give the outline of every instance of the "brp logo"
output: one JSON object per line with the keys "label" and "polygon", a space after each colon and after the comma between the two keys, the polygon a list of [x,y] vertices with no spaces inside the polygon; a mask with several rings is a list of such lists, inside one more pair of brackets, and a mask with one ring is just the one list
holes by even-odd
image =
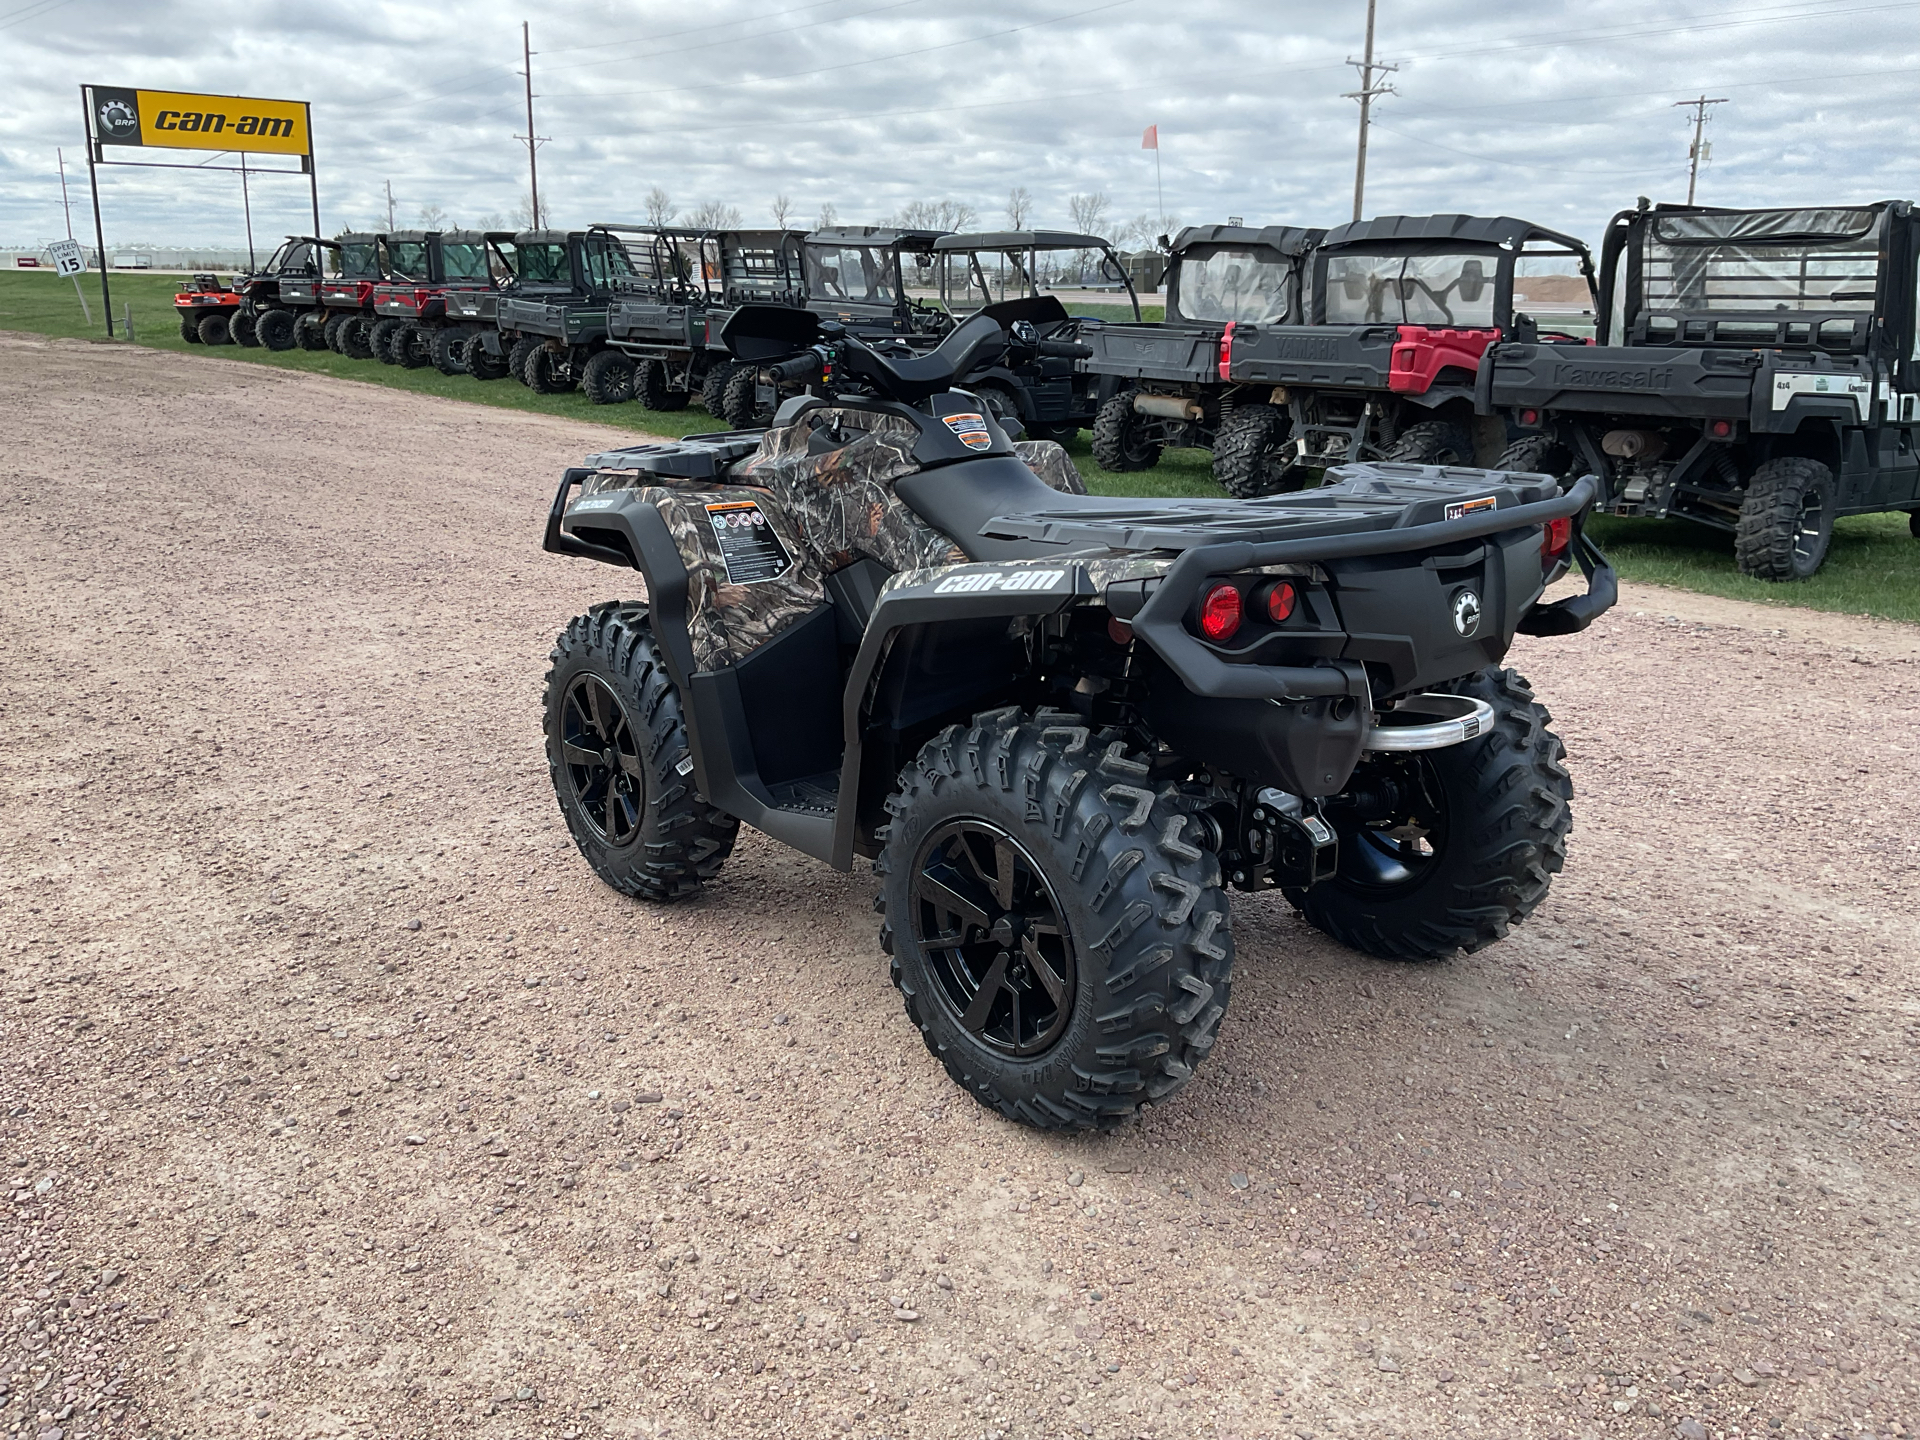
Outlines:
{"label": "brp logo", "polygon": [[122,99],[105,100],[97,107],[99,124],[106,137],[117,140],[125,140],[135,137],[139,130],[138,115],[133,105]]}
{"label": "brp logo", "polygon": [[1452,608],[1452,620],[1457,633],[1464,638],[1470,638],[1477,632],[1482,616],[1482,603],[1477,593],[1471,590],[1462,590],[1455,597]]}

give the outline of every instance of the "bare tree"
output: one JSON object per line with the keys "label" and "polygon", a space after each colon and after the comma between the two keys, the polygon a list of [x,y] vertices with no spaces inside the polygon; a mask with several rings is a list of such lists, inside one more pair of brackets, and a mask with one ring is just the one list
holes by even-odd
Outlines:
{"label": "bare tree", "polygon": [[475,222],[476,228],[484,232],[496,232],[503,231],[509,228],[508,218],[497,213],[489,213],[478,218]]}
{"label": "bare tree", "polygon": [[1025,186],[1015,186],[1009,192],[1005,208],[1005,213],[1011,229],[1018,231],[1026,230],[1032,213],[1033,203],[1031,194]]}
{"label": "bare tree", "polygon": [[731,206],[720,200],[709,200],[704,202],[687,217],[686,224],[691,228],[707,230],[728,230],[740,228],[742,213],[738,207]]}
{"label": "bare tree", "polygon": [[669,194],[661,187],[657,185],[650,189],[645,198],[645,202],[648,223],[656,226],[668,224],[677,212],[673,206]]}
{"label": "bare tree", "polygon": [[1111,202],[1106,194],[1097,191],[1089,194],[1076,194],[1069,197],[1069,210],[1075,228],[1085,234],[1101,234],[1106,223]]}
{"label": "bare tree", "polygon": [[973,206],[964,202],[949,199],[938,201],[912,201],[903,206],[883,223],[900,228],[934,229],[952,231],[964,230],[975,220],[977,213]]}
{"label": "bare tree", "polygon": [[774,197],[770,207],[771,214],[776,228],[782,230],[789,229],[793,211],[793,204],[785,194]]}
{"label": "bare tree", "polygon": [[426,205],[421,207],[417,219],[418,227],[423,230],[435,231],[453,228],[446,210],[438,205]]}
{"label": "bare tree", "polygon": [[827,229],[838,225],[839,221],[836,208],[831,202],[822,206],[816,219],[814,229]]}
{"label": "bare tree", "polygon": [[508,217],[514,229],[519,230],[531,229],[533,222],[533,209],[530,196],[523,196],[514,207]]}

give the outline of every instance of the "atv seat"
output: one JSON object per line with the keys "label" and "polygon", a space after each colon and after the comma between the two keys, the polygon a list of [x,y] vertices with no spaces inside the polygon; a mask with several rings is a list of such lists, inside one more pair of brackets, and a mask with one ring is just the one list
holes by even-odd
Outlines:
{"label": "atv seat", "polygon": [[865,346],[849,346],[842,360],[843,367],[880,385],[883,392],[910,403],[954,388],[961,377],[980,364],[989,351],[1005,345],[1005,332],[997,319],[983,311],[954,328],[933,351],[910,358],[892,358]]}

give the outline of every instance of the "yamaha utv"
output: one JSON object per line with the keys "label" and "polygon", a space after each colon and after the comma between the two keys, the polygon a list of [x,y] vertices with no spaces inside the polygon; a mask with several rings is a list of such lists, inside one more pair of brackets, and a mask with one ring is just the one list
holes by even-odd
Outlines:
{"label": "yamaha utv", "polygon": [[[949,313],[960,319],[992,304],[1040,295],[1043,282],[1059,289],[1079,285],[1090,272],[1098,283],[1123,287],[1136,323],[1141,320],[1139,303],[1124,265],[1104,238],[1069,233],[1024,231],[946,235],[934,242],[940,302]],[[999,360],[989,368],[965,377],[966,388],[980,396],[1003,425],[1018,425],[1030,437],[1065,442],[1093,422],[1098,403],[1095,378],[1077,370],[1074,360],[1093,354],[1079,343],[1082,320],[1067,318],[1048,328],[1044,338],[1072,348],[1038,356],[1018,370]]]}
{"label": "yamaha utv", "polygon": [[[1211,224],[1183,229],[1172,243],[1166,281],[1165,319],[1157,323],[1083,325],[1080,338],[1092,351],[1080,368],[1094,378],[1093,456],[1102,469],[1117,473],[1151,469],[1168,446],[1215,449],[1218,433],[1242,401],[1265,402],[1271,387],[1243,393],[1228,384],[1220,361],[1222,336],[1231,324],[1299,324],[1305,315],[1305,260],[1324,232],[1280,226],[1259,229]],[[1216,454],[1214,475],[1231,494],[1264,494],[1255,477]]]}
{"label": "yamaha utv", "polygon": [[387,237],[392,280],[375,288],[373,305],[378,317],[368,339],[376,359],[414,369],[434,364],[445,373],[459,373],[452,365],[454,341],[460,330],[447,316],[447,295],[455,289],[492,290],[489,238],[479,231],[403,232]]}
{"label": "yamaha utv", "polygon": [[1920,218],[1910,201],[1800,209],[1726,210],[1664,205],[1648,206],[1613,219],[1603,243],[1602,333],[1597,348],[1515,341],[1491,351],[1488,403],[1515,416],[1520,433],[1504,463],[1566,476],[1598,476],[1600,509],[1619,515],[1681,518],[1731,533],[1741,572],[1771,582],[1808,578],[1822,565],[1837,516],[1905,509],[1920,536],[1920,335],[1916,331],[1916,293],[1920,288]]}
{"label": "yamaha utv", "polygon": [[[539,284],[530,281],[524,262],[519,284],[497,303],[499,340],[508,346],[510,372],[536,393],[563,393],[583,385],[597,389],[604,366],[625,363],[618,351],[608,351],[607,311],[615,292],[639,278],[651,257],[644,245],[603,225],[583,231],[548,232],[539,238],[565,254],[564,281]],[[593,363],[604,353],[613,357],[596,368]]]}
{"label": "yamaha utv", "polygon": [[[608,340],[628,362],[623,369],[617,360],[602,361],[614,383],[605,387],[604,401],[637,397],[647,409],[681,409],[694,394],[713,417],[726,419],[726,388],[736,369],[719,337],[733,309],[747,303],[802,306],[804,292],[800,252],[802,231],[707,231],[607,226],[644,235],[648,258],[630,292],[615,295],[608,309]],[[751,419],[752,389],[742,388],[743,424]],[[604,396],[589,386],[589,399]]]}
{"label": "yamaha utv", "polygon": [[[293,301],[283,295],[283,286],[309,286],[323,274],[322,253],[337,249],[331,242],[289,235],[260,269],[235,277],[230,285],[221,285],[215,275],[194,275],[192,286],[176,295],[174,302],[181,324],[181,336],[190,343],[221,344],[232,342],[248,348],[263,345],[272,350],[291,350],[296,316]],[[268,320],[268,316],[282,313],[286,319]],[[314,304],[310,292],[303,305]]]}
{"label": "yamaha utv", "polygon": [[[1539,906],[1563,861],[1572,786],[1546,711],[1502,660],[1515,634],[1578,631],[1613,602],[1613,573],[1581,531],[1592,482],[1393,463],[1347,466],[1318,491],[1245,502],[1089,498],[1054,443],[1014,442],[959,378],[1031,344],[1052,300],[993,307],[963,322],[931,353],[891,358],[826,317],[762,306],[736,312],[725,337],[738,359],[821,391],[785,401],[771,428],[605,452],[564,473],[548,518],[544,548],[628,571],[647,600],[612,600],[573,620],[552,651],[545,693],[546,753],[562,813],[587,861],[615,889],[656,903],[689,898],[720,872],[742,823],[844,871],[869,856],[879,878],[880,939],[911,1020],[958,1084],[1005,1115],[1041,1128],[1108,1128],[1182,1087],[1216,1042],[1234,974],[1228,891],[1278,888],[1320,929],[1375,956],[1427,960],[1494,942]],[[1573,561],[1589,577],[1587,592],[1548,605],[1541,594]]]}
{"label": "yamaha utv", "polygon": [[[321,279],[317,292],[324,316],[323,333],[327,347],[351,359],[372,359],[372,330],[377,317],[373,307],[374,291],[380,283],[392,278],[387,255],[387,236],[372,234],[343,234],[339,239],[339,274]],[[316,317],[308,316],[307,323],[311,325]]]}

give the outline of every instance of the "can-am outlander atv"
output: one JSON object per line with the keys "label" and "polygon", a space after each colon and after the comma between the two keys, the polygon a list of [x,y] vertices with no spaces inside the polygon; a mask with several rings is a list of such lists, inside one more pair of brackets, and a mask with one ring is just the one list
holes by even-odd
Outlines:
{"label": "can-am outlander atv", "polygon": [[[1234,970],[1227,890],[1281,889],[1314,925],[1382,958],[1429,959],[1494,942],[1539,905],[1563,860],[1572,786],[1546,711],[1502,660],[1514,636],[1579,631],[1614,601],[1613,572],[1582,532],[1590,481],[1388,462],[1347,466],[1320,489],[1246,502],[1091,498],[1055,443],[1014,443],[957,379],[1010,349],[1016,364],[1063,308],[1048,296],[989,308],[959,325],[931,354],[890,356],[808,311],[743,306],[724,335],[736,357],[817,391],[784,401],[771,429],[611,451],[565,473],[548,518],[544,548],[640,572],[648,600],[601,603],[571,622],[552,652],[545,697],[547,758],[563,814],[588,863],[622,893],[658,902],[686,899],[721,870],[742,822],[842,870],[869,856],[879,877],[880,937],[909,1016],[956,1082],[1002,1114],[1040,1128],[1108,1128],[1183,1086],[1216,1041]],[[1588,577],[1586,593],[1546,604],[1541,595],[1574,562]]]}

